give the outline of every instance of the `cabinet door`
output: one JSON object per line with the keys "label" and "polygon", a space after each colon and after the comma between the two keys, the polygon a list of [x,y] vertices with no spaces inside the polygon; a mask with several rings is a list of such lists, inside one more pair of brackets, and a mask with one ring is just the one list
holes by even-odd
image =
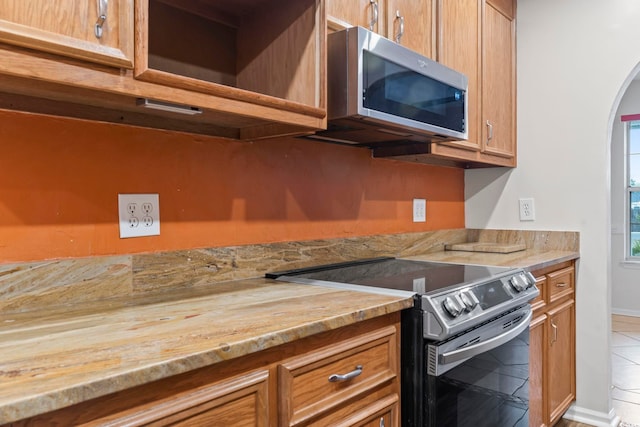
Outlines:
{"label": "cabinet door", "polygon": [[[432,0],[423,0],[419,1],[411,0],[388,0],[386,9],[387,23],[387,37],[392,40],[427,57],[433,57],[433,49],[432,45],[433,41],[432,31],[433,27],[433,4]],[[401,38],[397,39],[401,32],[402,32]]]}
{"label": "cabinet door", "polygon": [[547,391],[548,409],[550,416],[550,425],[552,425],[561,417],[575,397],[575,307],[574,300],[571,299],[548,312],[549,318],[547,331],[548,353]]}
{"label": "cabinet door", "polygon": [[360,26],[366,28],[383,35],[386,35],[385,20],[385,10],[386,0],[356,0],[352,1],[336,0],[326,0],[326,12],[329,17],[329,21],[334,18],[349,26]]}
{"label": "cabinet door", "polygon": [[515,64],[515,22],[514,18],[515,6],[512,0],[492,0],[485,3],[484,8],[482,58],[482,107],[483,151],[496,156],[511,158],[515,156],[516,139],[515,96],[516,89]]}
{"label": "cabinet door", "polygon": [[[117,67],[133,68],[133,0],[59,0],[55,1],[45,0],[0,0],[0,42]],[[101,13],[105,16],[105,20],[100,20]]]}
{"label": "cabinet door", "polygon": [[476,152],[480,150],[480,137],[479,133],[480,113],[480,59],[481,13],[480,2],[476,0],[460,0],[454,1],[438,0],[437,60],[443,64],[466,75],[468,79],[468,140],[451,142],[444,145],[432,144],[433,154],[456,155],[455,151],[447,150],[448,146],[469,150],[468,154],[463,151],[458,153],[460,157],[465,157],[473,161],[476,157]]}
{"label": "cabinet door", "polygon": [[535,316],[531,323],[530,327],[529,348],[530,352],[529,371],[529,425],[533,427],[538,427],[546,425],[546,412],[544,406],[544,353],[546,340],[545,336],[547,316],[544,314]]}

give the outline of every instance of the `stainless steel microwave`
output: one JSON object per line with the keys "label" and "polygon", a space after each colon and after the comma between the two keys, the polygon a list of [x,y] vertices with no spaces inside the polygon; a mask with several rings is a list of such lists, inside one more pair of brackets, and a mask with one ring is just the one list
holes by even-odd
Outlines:
{"label": "stainless steel microwave", "polygon": [[467,139],[467,80],[466,76],[362,27],[353,27],[328,35],[327,100],[328,128],[313,137],[334,142],[376,147],[395,142],[412,143],[436,142]]}

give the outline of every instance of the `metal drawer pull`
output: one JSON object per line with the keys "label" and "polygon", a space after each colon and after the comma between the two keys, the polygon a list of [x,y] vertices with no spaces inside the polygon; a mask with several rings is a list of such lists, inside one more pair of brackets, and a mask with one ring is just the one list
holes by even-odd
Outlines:
{"label": "metal drawer pull", "polygon": [[331,382],[338,382],[347,381],[352,379],[362,374],[363,366],[361,365],[357,365],[354,370],[346,374],[336,374],[330,375],[328,379],[330,383]]}
{"label": "metal drawer pull", "polygon": [[401,14],[400,10],[396,10],[396,18],[399,22],[399,30],[395,37],[395,42],[399,44],[400,44],[402,36],[404,35],[405,27],[405,22],[404,18]]}
{"label": "metal drawer pull", "polygon": [[370,31],[374,31],[375,24],[376,26],[378,22],[379,11],[378,13],[378,5],[377,0],[370,0],[370,4],[372,8],[372,18],[369,25],[369,29]]}
{"label": "metal drawer pull", "polygon": [[553,329],[554,334],[553,339],[551,343],[552,344],[556,342],[557,340],[558,333],[558,329],[557,325],[555,325],[552,321],[550,322]]}
{"label": "metal drawer pull", "polygon": [[565,287],[568,285],[564,282],[558,282],[560,283],[556,283],[556,287]]}
{"label": "metal drawer pull", "polygon": [[108,0],[97,0],[98,4],[98,18],[95,25],[94,30],[96,38],[101,38],[103,33],[103,26],[107,18]]}

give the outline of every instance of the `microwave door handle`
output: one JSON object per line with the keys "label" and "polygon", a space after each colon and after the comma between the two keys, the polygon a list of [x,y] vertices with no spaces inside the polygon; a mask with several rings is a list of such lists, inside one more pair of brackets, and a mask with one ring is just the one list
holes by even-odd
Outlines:
{"label": "microwave door handle", "polygon": [[478,355],[498,347],[509,341],[517,336],[527,328],[529,327],[532,316],[532,312],[530,310],[519,323],[517,326],[502,334],[480,343],[442,354],[439,358],[439,363],[443,365],[467,359]]}

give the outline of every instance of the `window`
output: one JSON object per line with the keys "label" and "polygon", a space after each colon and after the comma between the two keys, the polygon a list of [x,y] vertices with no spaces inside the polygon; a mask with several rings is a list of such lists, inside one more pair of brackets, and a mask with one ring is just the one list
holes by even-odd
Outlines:
{"label": "window", "polygon": [[640,120],[627,122],[627,212],[629,213],[627,227],[628,244],[627,251],[627,257],[640,260]]}

